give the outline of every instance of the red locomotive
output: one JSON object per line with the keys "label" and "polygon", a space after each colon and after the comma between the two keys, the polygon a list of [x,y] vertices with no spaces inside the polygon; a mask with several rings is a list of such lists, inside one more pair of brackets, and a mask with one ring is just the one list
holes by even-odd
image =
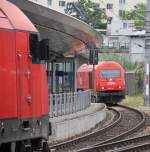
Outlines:
{"label": "red locomotive", "polygon": [[44,61],[48,59],[47,40],[39,41],[39,34],[37,30],[34,26],[24,14],[16,6],[5,0],[0,0],[0,85],[1,83],[0,92],[0,152],[23,152],[36,150],[35,147],[42,148],[42,152],[49,151],[44,141],[48,140],[49,128],[49,119],[48,115],[49,111],[48,98],[48,90],[46,72],[45,62]]}
{"label": "red locomotive", "polygon": [[[125,71],[121,66],[121,65],[114,61],[102,61],[104,62],[99,62],[98,65],[95,66],[95,72],[93,72],[93,65],[89,65],[85,64],[81,65],[78,69],[77,76],[77,82],[78,90],[82,90],[91,89],[95,88],[98,97],[98,101],[103,102],[110,104],[115,104],[119,102],[124,98],[125,98]],[[94,85],[93,82],[93,80],[94,81]],[[94,80],[93,79],[94,76]]]}

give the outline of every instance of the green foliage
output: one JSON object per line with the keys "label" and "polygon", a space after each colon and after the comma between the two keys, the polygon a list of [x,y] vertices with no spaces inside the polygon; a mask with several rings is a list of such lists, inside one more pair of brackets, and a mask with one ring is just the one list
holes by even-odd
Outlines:
{"label": "green foliage", "polygon": [[123,100],[122,104],[128,106],[135,107],[139,107],[144,106],[144,95],[140,93],[141,94],[138,94],[134,96],[125,96],[127,97]]}
{"label": "green foliage", "polygon": [[99,56],[99,60],[101,61],[105,61],[103,60],[108,61],[108,60],[111,61],[115,61],[119,63],[120,63],[121,66],[126,70],[132,70],[136,68],[137,64],[138,63],[135,63],[131,62],[131,61],[127,56],[119,54],[113,53],[108,53],[110,54],[106,53],[101,54]]}
{"label": "green foliage", "polygon": [[[79,0],[77,4],[77,5],[84,13],[86,20],[85,22],[89,24],[95,28],[99,28],[100,29],[105,28],[106,30],[106,21],[107,17],[104,9],[101,9],[97,4],[92,2],[89,0]],[[78,16],[76,17],[79,19],[81,19]]]}
{"label": "green foliage", "polygon": [[144,63],[139,63],[136,68],[135,73],[135,79],[136,83],[138,86],[138,88],[143,87],[144,77]]}
{"label": "green foliage", "polygon": [[137,4],[134,10],[133,10],[129,12],[130,11],[126,12],[126,13],[125,17],[122,19],[133,20],[135,21],[135,26],[137,27],[141,27],[145,26],[145,21],[144,17],[146,17],[146,5],[142,3],[141,4]]}

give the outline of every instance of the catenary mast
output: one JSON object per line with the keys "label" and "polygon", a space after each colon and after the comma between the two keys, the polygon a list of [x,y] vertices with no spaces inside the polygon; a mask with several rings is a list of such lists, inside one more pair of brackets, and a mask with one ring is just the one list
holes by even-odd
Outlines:
{"label": "catenary mast", "polygon": [[146,31],[145,46],[145,86],[144,95],[145,93],[144,100],[144,105],[146,106],[150,106],[150,77],[149,79],[150,73],[150,0],[147,0],[147,4],[146,17]]}

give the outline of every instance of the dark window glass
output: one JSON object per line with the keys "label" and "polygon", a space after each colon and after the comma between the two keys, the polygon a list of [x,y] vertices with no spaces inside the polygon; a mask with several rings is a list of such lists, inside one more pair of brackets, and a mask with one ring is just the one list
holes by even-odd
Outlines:
{"label": "dark window glass", "polygon": [[125,15],[125,10],[119,10],[119,15],[120,17],[124,17]]}
{"label": "dark window glass", "polygon": [[107,9],[112,10],[113,8],[113,4],[108,3],[107,5]]}
{"label": "dark window glass", "polygon": [[101,70],[100,73],[100,77],[103,78],[119,78],[120,76],[120,70]]}
{"label": "dark window glass", "polygon": [[126,29],[127,29],[127,23],[123,23],[123,28]]}
{"label": "dark window glass", "polygon": [[65,5],[65,1],[59,1],[59,6],[60,6],[64,7]]}

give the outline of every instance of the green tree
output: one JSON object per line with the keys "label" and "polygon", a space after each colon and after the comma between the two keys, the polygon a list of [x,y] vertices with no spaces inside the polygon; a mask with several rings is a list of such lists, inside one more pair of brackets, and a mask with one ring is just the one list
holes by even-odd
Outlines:
{"label": "green tree", "polygon": [[142,3],[141,4],[137,4],[133,10],[129,12],[130,11],[126,12],[126,13],[125,17],[122,19],[133,20],[135,21],[135,25],[137,28],[140,27],[138,28],[143,27],[145,26],[146,8],[146,5]]}
{"label": "green tree", "polygon": [[[89,24],[95,28],[104,29],[106,29],[107,19],[106,13],[104,9],[101,9],[97,3],[92,2],[89,0],[78,0],[78,2],[76,4],[78,8],[82,11],[85,17],[85,22]],[[81,18],[79,16],[75,16],[79,19]]]}

